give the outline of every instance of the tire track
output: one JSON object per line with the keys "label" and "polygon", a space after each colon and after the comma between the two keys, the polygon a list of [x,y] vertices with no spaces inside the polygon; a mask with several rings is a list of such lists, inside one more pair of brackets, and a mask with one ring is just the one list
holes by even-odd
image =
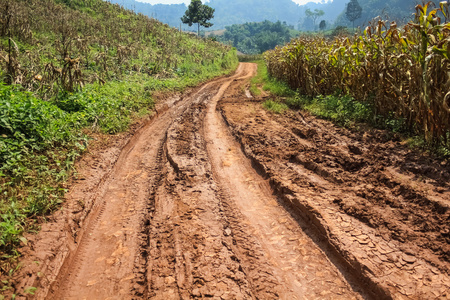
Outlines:
{"label": "tire track", "polygon": [[[122,150],[116,162],[92,191],[85,195],[78,195],[81,201],[92,203],[90,211],[77,234],[72,248],[46,294],[46,299],[264,299],[359,299],[367,296],[356,283],[347,283],[343,266],[335,260],[331,261],[320,247],[306,234],[298,221],[280,205],[267,181],[258,174],[228,131],[226,124],[216,110],[217,101],[230,97],[240,97],[243,87],[256,70],[255,64],[240,64],[234,76],[211,81],[181,98],[138,131]],[[307,231],[311,224],[302,224]]]}
{"label": "tire track", "polygon": [[[214,174],[225,194],[224,198],[231,205],[235,205],[241,215],[241,224],[247,222],[246,231],[251,231],[251,236],[257,239],[265,255],[263,263],[270,265],[272,274],[283,288],[279,296],[283,299],[319,298],[324,299],[355,299],[360,296],[353,291],[339,271],[328,259],[319,247],[306,235],[298,224],[284,208],[279,205],[268,184],[262,177],[258,175],[242,152],[238,143],[233,139],[220,115],[216,110],[216,104],[222,98],[225,90],[221,90],[208,104],[208,109],[204,125],[204,130],[210,159],[214,167]],[[244,83],[239,82],[229,88],[236,93]],[[249,78],[256,72],[255,65],[250,65]],[[245,243],[237,243],[237,247],[245,247]]]}
{"label": "tire track", "polygon": [[93,206],[78,235],[77,243],[65,260],[55,280],[51,285],[46,299],[90,299],[111,297],[130,298],[139,293],[145,293],[145,288],[139,288],[135,283],[144,281],[134,271],[143,267],[134,265],[136,261],[146,261],[142,257],[143,240],[140,233],[146,230],[141,228],[145,223],[151,189],[158,181],[158,177],[161,171],[153,166],[158,160],[158,155],[166,137],[166,133],[173,119],[177,118],[190,106],[193,99],[203,94],[225,79],[220,79],[206,84],[196,91],[182,99],[175,106],[170,107],[138,132],[121,152],[120,156],[111,171],[94,192]]}

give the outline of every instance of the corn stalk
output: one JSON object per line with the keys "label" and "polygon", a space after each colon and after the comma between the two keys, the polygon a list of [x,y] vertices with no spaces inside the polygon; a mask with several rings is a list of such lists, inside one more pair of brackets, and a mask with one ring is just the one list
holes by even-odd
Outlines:
{"label": "corn stalk", "polygon": [[334,94],[338,89],[362,102],[370,102],[376,110],[376,114],[386,116],[392,114],[405,119],[411,128],[421,132],[429,143],[441,142],[449,146],[450,120],[450,24],[441,22],[441,16],[448,19],[448,5],[443,3],[437,8],[433,8],[431,3],[416,6],[415,20],[402,28],[398,28],[395,22],[389,24],[381,20],[373,20],[362,34],[353,38],[338,37],[333,40],[321,38],[300,37],[283,47],[265,53],[265,57],[269,73],[272,77],[285,81],[293,88],[308,96]]}

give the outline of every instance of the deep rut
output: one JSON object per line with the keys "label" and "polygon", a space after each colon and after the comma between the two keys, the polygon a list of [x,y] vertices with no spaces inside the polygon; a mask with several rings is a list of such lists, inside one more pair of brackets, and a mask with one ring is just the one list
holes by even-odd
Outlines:
{"label": "deep rut", "polygon": [[[234,140],[220,114],[216,110],[216,104],[223,96],[220,92],[208,104],[208,108],[204,126],[204,131],[208,141],[207,147],[214,169],[214,173],[226,196],[224,201],[228,202],[230,206],[235,206],[239,214],[239,219],[244,222],[246,229],[251,231],[251,236],[258,240],[264,256],[258,256],[259,262],[268,261],[272,272],[278,283],[283,286],[283,290],[279,292],[279,296],[284,299],[351,299],[356,297],[338,271],[316,244],[303,232],[296,219],[278,203],[277,198],[273,195],[269,185],[253,168],[240,149],[240,145]],[[242,224],[237,225],[242,228]]]}
{"label": "deep rut", "polygon": [[253,169],[232,138],[216,109],[216,103],[223,97],[226,90],[239,91],[243,80],[252,76],[256,70],[254,65],[241,65],[240,70],[245,69],[246,74],[237,78],[231,78],[218,85],[215,92],[197,97],[186,111],[172,123],[167,132],[166,152],[169,163],[167,180],[156,196],[155,209],[149,224],[156,224],[149,232],[158,232],[150,247],[151,274],[148,278],[150,287],[148,296],[155,299],[178,298],[182,299],[212,297],[219,299],[302,299],[312,298],[333,299],[351,299],[359,296],[321,250],[301,229],[297,223],[277,202],[268,185]]}
{"label": "deep rut", "polygon": [[243,87],[256,70],[255,64],[241,64],[233,76],[212,81],[178,100],[139,130],[121,151],[118,160],[112,164],[97,185],[85,192],[72,193],[73,198],[90,205],[89,213],[74,234],[72,228],[73,243],[60,265],[55,262],[52,276],[48,276],[50,283],[39,288],[36,298],[43,299],[181,299],[203,298],[224,299],[357,299],[369,297],[360,283],[351,276],[345,265],[317,241],[314,228],[281,205],[267,181],[257,173],[232,136],[222,117],[216,110],[217,102],[230,96],[244,97]]}

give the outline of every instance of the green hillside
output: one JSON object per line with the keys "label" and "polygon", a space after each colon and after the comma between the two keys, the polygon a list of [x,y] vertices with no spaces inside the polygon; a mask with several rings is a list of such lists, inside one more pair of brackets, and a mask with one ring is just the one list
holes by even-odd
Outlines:
{"label": "green hillside", "polygon": [[36,228],[35,221],[58,207],[65,192],[64,182],[70,177],[74,161],[89,145],[89,133],[94,132],[113,134],[125,130],[137,118],[151,113],[154,105],[152,95],[155,91],[168,90],[180,90],[219,75],[230,72],[237,64],[236,51],[219,43],[201,39],[180,32],[144,15],[137,15],[116,5],[99,0],[0,0],[0,249],[2,273],[9,271],[7,262],[16,255],[15,246],[22,240],[21,233]]}

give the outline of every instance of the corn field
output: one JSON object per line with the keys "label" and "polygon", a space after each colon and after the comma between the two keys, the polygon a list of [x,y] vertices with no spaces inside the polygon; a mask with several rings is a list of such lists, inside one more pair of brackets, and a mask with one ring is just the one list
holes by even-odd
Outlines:
{"label": "corn field", "polygon": [[393,115],[405,119],[410,129],[420,132],[428,142],[442,144],[448,148],[450,144],[450,25],[447,21],[449,11],[447,2],[442,2],[439,8],[435,8],[432,3],[416,5],[415,20],[400,29],[395,22],[388,24],[380,20],[373,20],[362,34],[353,38],[345,37],[338,37],[333,40],[323,38],[303,37],[293,40],[284,47],[266,52],[265,57],[269,74],[273,77],[286,82],[292,88],[307,96],[328,95],[340,91],[353,97],[357,100],[371,103],[377,115]]}
{"label": "corn field", "polygon": [[177,75],[183,72],[186,64],[207,65],[223,61],[225,53],[231,48],[209,40],[201,40],[186,34],[141,14],[136,14],[119,6],[100,0],[0,0],[0,80],[8,84],[17,84],[47,100],[60,91],[73,91],[78,90],[88,83],[108,81],[121,78],[123,74],[144,73],[154,76],[165,77]]}

